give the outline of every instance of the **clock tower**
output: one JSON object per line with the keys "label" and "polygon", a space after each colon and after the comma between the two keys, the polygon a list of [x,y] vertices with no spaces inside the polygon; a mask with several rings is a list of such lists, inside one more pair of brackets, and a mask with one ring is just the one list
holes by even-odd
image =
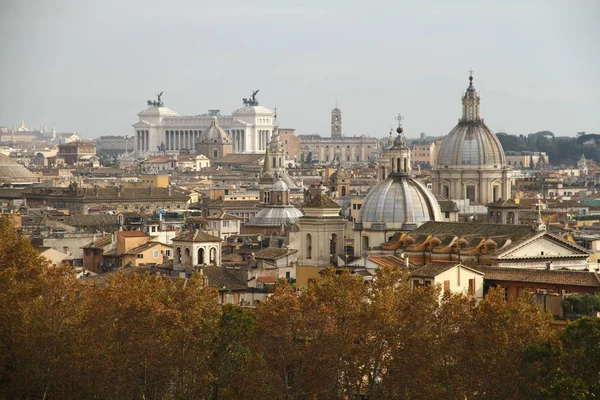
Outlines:
{"label": "clock tower", "polygon": [[331,137],[335,139],[340,139],[342,136],[342,113],[340,109],[336,107],[332,110],[331,115]]}

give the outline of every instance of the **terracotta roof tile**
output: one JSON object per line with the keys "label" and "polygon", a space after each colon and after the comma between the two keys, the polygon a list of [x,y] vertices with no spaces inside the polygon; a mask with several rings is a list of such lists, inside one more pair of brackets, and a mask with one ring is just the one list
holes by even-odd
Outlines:
{"label": "terracotta roof tile", "polygon": [[149,237],[147,236],[149,235],[142,231],[119,231],[121,232],[117,232],[117,235],[124,237]]}
{"label": "terracotta roof tile", "polygon": [[328,196],[325,194],[318,194],[309,201],[302,206],[305,208],[340,208],[340,206]]}
{"label": "terracotta roof tile", "polygon": [[190,232],[187,232],[177,236],[172,239],[174,241],[199,242],[223,242],[220,238],[198,230]]}
{"label": "terracotta roof tile", "polygon": [[488,281],[507,281],[529,283],[547,284],[564,285],[600,288],[600,278],[599,274],[593,272],[579,271],[551,270],[527,269],[511,268],[481,267],[482,272],[485,274],[484,278]]}
{"label": "terracotta roof tile", "polygon": [[247,289],[247,283],[240,280],[230,271],[226,268],[214,266],[207,266],[201,269],[202,275],[206,277],[210,286],[217,288],[221,291],[235,290],[239,291]]}
{"label": "terracotta roof tile", "polygon": [[274,248],[270,247],[261,250],[254,253],[255,258],[262,259],[267,259],[274,260],[293,254],[297,253],[298,251],[297,249],[279,248]]}

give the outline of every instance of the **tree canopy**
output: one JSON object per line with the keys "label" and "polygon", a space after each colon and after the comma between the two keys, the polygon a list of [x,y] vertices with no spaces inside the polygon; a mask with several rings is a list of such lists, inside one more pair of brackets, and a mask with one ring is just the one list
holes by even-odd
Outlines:
{"label": "tree canopy", "polygon": [[0,373],[0,392],[7,398],[80,399],[84,398],[115,399],[446,399],[592,398],[599,392],[600,328],[599,319],[579,319],[557,334],[550,324],[552,319],[525,296],[507,304],[501,289],[492,289],[481,302],[462,295],[440,296],[440,288],[430,286],[411,290],[408,276],[397,269],[383,268],[369,285],[354,275],[327,270],[323,278],[301,293],[284,282],[279,284],[269,300],[254,309],[230,305],[218,306],[216,295],[198,275],[186,280],[136,274],[115,273],[105,285],[81,284],[68,269],[50,266],[6,220],[0,220],[0,350],[3,364]]}
{"label": "tree canopy", "polygon": [[533,133],[526,135],[512,135],[502,132],[496,134],[503,147],[504,151],[520,151],[543,152],[547,153],[552,165],[575,164],[582,154],[587,158],[600,163],[600,147],[596,145],[600,142],[600,135],[592,134],[582,134],[575,138],[567,137],[555,137],[553,133],[549,131],[540,131],[542,132]]}

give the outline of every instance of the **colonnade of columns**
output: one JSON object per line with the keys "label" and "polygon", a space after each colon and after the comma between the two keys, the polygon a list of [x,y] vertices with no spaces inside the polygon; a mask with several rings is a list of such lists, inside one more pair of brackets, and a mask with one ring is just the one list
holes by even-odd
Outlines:
{"label": "colonnade of columns", "polygon": [[149,143],[150,139],[148,130],[137,130],[136,133],[136,139],[135,141],[136,151],[141,152],[145,152],[149,151]]}
{"label": "colonnade of columns", "polygon": [[246,148],[246,139],[245,130],[238,129],[228,130],[229,135],[232,137],[233,145],[233,152],[236,153],[244,153]]}
{"label": "colonnade of columns", "polygon": [[195,150],[195,142],[199,137],[202,131],[198,130],[167,130],[165,133],[165,142],[166,150],[183,150],[181,149]]}
{"label": "colonnade of columns", "polygon": [[261,151],[266,150],[266,146],[267,146],[271,138],[271,131],[267,130],[257,130],[258,150]]}
{"label": "colonnade of columns", "polygon": [[[164,144],[167,151],[174,151],[186,149],[191,150],[196,150],[195,142],[201,136],[202,130],[166,130]],[[233,151],[236,153],[243,153],[247,151],[246,137],[246,133],[244,129],[235,129],[227,131],[232,138],[233,144]],[[146,152],[150,151],[150,138],[148,130],[136,130],[136,150],[142,152]],[[271,130],[256,130],[256,143],[258,151],[265,151],[271,139]]]}

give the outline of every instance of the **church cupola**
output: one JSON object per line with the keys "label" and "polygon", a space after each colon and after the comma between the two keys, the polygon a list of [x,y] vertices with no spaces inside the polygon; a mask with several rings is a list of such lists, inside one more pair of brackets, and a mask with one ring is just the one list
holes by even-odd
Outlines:
{"label": "church cupola", "polygon": [[462,117],[461,121],[480,121],[480,98],[479,94],[475,89],[473,85],[473,74],[471,69],[469,79],[469,86],[466,91],[462,99],[462,103],[463,107]]}
{"label": "church cupola", "polygon": [[[271,160],[271,165],[274,172],[280,173],[285,171],[285,149],[280,137],[279,132],[279,127],[275,125],[272,138],[267,147],[267,151],[269,151]],[[264,156],[267,156],[266,152]]]}
{"label": "church cupola", "polygon": [[285,182],[279,177],[277,181],[273,185],[269,191],[267,198],[268,198],[267,203],[273,205],[289,205],[289,188]]}
{"label": "church cupola", "polygon": [[403,132],[403,128],[401,122],[402,118],[400,114],[397,118],[399,123],[397,130],[398,135],[395,139],[392,147],[387,152],[389,161],[388,164],[392,169],[388,173],[397,174],[409,175],[411,171],[411,158],[410,149],[405,140]]}

